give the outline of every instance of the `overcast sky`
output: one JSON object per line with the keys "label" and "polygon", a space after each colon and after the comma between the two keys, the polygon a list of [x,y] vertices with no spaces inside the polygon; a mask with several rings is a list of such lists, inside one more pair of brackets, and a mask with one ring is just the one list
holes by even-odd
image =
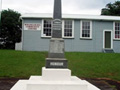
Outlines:
{"label": "overcast sky", "polygon": [[[68,14],[85,14],[96,15],[100,15],[101,11],[101,9],[105,7],[106,5],[107,4],[111,2],[112,3],[116,1],[117,0],[62,0],[62,12]],[[19,12],[23,14],[26,13],[53,13],[53,6],[54,0],[2,0],[2,9],[12,9]]]}

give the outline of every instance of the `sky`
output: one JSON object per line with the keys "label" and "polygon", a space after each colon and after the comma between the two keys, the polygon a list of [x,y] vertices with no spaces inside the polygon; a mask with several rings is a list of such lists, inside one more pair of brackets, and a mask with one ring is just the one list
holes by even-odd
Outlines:
{"label": "sky", "polygon": [[[62,0],[62,13],[67,14],[81,14],[96,15],[100,15],[101,13],[101,9],[105,7],[106,5],[106,4],[115,2],[117,0]],[[2,8],[3,10],[5,9],[9,9],[7,8],[17,11],[22,14],[27,13],[53,13],[53,10],[54,0],[2,0]]]}

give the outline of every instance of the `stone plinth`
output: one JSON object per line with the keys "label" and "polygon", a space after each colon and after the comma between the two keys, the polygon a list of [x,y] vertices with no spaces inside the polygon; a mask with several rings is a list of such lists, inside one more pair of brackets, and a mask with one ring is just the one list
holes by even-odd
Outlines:
{"label": "stone plinth", "polygon": [[50,40],[49,51],[48,58],[64,58],[65,57],[64,54],[64,40],[60,38],[53,38]]}
{"label": "stone plinth", "polygon": [[46,58],[46,68],[61,68],[61,69],[65,68],[66,70],[67,66],[67,59],[65,59],[64,50],[64,40],[61,38],[52,38],[50,41],[49,51],[48,58]]}
{"label": "stone plinth", "polygon": [[20,80],[9,90],[101,90],[99,89],[93,85],[88,82],[84,80],[82,80],[78,78],[75,76],[71,76],[71,70],[67,69],[46,69],[44,66],[42,69],[42,76],[31,76],[29,80]]}

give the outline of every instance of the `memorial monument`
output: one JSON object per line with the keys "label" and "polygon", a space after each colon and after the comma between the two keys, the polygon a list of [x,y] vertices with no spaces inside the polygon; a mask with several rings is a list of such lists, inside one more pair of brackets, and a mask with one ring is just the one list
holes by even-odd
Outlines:
{"label": "memorial monument", "polygon": [[42,76],[31,76],[29,80],[20,80],[10,89],[13,90],[101,90],[96,87],[88,82],[84,80],[82,80],[75,76],[71,76],[71,70],[67,69],[67,60],[65,59],[64,50],[64,40],[62,38],[62,24],[61,17],[62,19],[61,8],[61,0],[55,0],[54,4],[54,8],[53,23],[52,37],[50,41],[49,51],[48,58],[46,58],[46,67],[43,67],[42,70]]}
{"label": "memorial monument", "polygon": [[64,40],[62,38],[62,22],[61,17],[62,19],[61,8],[61,0],[55,0],[54,4],[54,8],[53,21],[53,22],[52,37],[50,41],[48,58],[46,60],[46,68],[67,68],[67,60],[65,59],[64,50]]}

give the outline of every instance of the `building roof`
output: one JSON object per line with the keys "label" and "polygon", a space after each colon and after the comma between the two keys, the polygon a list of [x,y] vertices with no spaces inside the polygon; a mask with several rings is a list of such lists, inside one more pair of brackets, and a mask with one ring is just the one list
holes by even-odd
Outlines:
{"label": "building roof", "polygon": [[[89,15],[75,14],[63,14],[62,17],[64,19],[82,19],[95,20],[101,20],[114,21],[120,21],[120,17],[118,16],[110,16],[96,15]],[[20,17],[23,18],[52,18],[53,16],[53,14],[43,13],[28,13],[24,14]]]}

